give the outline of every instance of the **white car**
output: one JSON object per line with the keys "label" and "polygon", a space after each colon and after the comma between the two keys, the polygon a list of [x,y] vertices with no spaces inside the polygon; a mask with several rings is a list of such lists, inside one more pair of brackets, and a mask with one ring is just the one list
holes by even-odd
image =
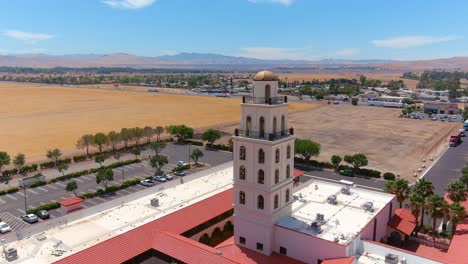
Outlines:
{"label": "white car", "polygon": [[184,166],[186,163],[183,161],[178,161],[177,164],[177,166]]}
{"label": "white car", "polygon": [[31,224],[34,223],[38,222],[38,217],[36,215],[32,214],[28,214],[24,216],[23,215],[23,220],[26,222]]}
{"label": "white car", "polygon": [[154,185],[154,182],[148,179],[147,179],[140,181],[140,184],[146,187],[150,187]]}
{"label": "white car", "polygon": [[0,233],[3,234],[11,231],[11,227],[7,224],[4,222],[0,222]]}

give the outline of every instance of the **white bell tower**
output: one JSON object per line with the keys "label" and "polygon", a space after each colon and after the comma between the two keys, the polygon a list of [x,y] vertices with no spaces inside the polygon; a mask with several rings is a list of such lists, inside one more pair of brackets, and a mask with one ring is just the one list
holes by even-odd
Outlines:
{"label": "white bell tower", "polygon": [[288,127],[288,111],[287,96],[278,96],[278,80],[276,75],[268,71],[263,71],[256,74],[252,96],[244,96],[241,105],[241,127],[235,131],[234,144],[234,227],[235,244],[269,255],[276,249],[273,248],[274,242],[273,227],[279,218],[291,213],[294,161],[294,131]]}

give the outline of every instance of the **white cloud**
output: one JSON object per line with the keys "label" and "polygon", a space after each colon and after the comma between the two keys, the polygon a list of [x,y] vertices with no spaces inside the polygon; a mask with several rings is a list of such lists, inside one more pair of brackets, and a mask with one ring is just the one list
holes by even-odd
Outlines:
{"label": "white cloud", "polygon": [[286,6],[290,6],[296,0],[248,0],[249,2],[254,3],[269,3],[280,4]]}
{"label": "white cloud", "polygon": [[435,43],[446,42],[459,39],[462,37],[456,36],[445,36],[441,37],[425,36],[402,36],[398,37],[380,40],[373,40],[372,43],[377,47],[392,48],[396,49],[403,48],[407,48],[428,45]]}
{"label": "white cloud", "polygon": [[101,1],[113,8],[133,9],[138,9],[146,7],[151,5],[156,1],[154,0],[104,0],[105,1]]}
{"label": "white cloud", "polygon": [[283,60],[287,59],[296,60],[302,60],[313,59],[311,55],[307,49],[301,48],[286,48],[264,47],[248,47],[240,49],[243,51],[239,55],[244,57],[261,59],[270,60]]}
{"label": "white cloud", "polygon": [[35,33],[25,32],[17,30],[8,30],[4,32],[4,35],[15,39],[22,40],[27,42],[31,42],[33,43],[39,40],[45,40],[53,38],[54,36],[49,34]]}
{"label": "white cloud", "polygon": [[350,56],[358,54],[360,51],[359,49],[353,48],[349,48],[345,49],[339,50],[335,52],[335,55],[340,56]]}

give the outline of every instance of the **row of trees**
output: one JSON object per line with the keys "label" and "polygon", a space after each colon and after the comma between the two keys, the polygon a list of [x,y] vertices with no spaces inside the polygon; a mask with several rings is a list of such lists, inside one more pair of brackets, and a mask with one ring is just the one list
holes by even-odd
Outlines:
{"label": "row of trees", "polygon": [[[468,174],[463,178],[455,181],[449,184],[446,189],[448,193],[448,197],[453,202],[450,204],[441,196],[434,193],[434,187],[432,183],[424,178],[417,181],[413,187],[410,186],[408,181],[400,178],[395,180],[388,181],[385,186],[385,191],[396,195],[397,200],[402,208],[404,202],[408,200],[407,206],[416,218],[418,229],[416,229],[416,236],[417,234],[417,230],[424,225],[424,216],[428,215],[433,219],[432,228],[433,237],[435,238],[437,220],[442,219],[448,219],[452,224],[452,228],[451,233],[454,234],[457,224],[465,218],[466,212],[464,208],[460,203],[462,201],[466,201],[468,194]],[[418,221],[421,216],[421,222]]]}
{"label": "row of trees", "polygon": [[11,157],[7,152],[1,151],[0,152],[0,174],[2,171],[3,167],[10,165],[12,162],[14,166],[14,167],[18,169],[19,170],[25,165],[26,161],[25,155],[22,153],[18,153],[11,161]]}

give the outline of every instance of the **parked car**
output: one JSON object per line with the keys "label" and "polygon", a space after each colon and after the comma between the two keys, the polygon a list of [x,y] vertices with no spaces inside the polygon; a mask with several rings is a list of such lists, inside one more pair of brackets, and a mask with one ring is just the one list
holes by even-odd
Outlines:
{"label": "parked car", "polygon": [[353,171],[349,169],[343,169],[345,170],[340,170],[339,173],[344,176],[353,176]]}
{"label": "parked car", "polygon": [[31,224],[34,223],[38,222],[38,217],[34,214],[28,214],[24,216],[23,215],[23,220],[26,222]]}
{"label": "parked car", "polygon": [[165,177],[163,176],[157,176],[153,177],[153,180],[159,182],[165,182],[167,181]]}
{"label": "parked car", "polygon": [[150,180],[147,179],[145,180],[140,181],[140,184],[146,187],[150,187],[154,185],[154,184],[155,183]]}
{"label": "parked car", "polygon": [[174,172],[175,175],[180,176],[185,176],[186,175],[185,171],[179,170],[181,171],[178,171]]}
{"label": "parked car", "polygon": [[177,166],[182,166],[187,165],[189,164],[183,161],[178,161],[177,164]]}
{"label": "parked car", "polygon": [[169,181],[173,179],[174,177],[175,176],[168,174],[163,175],[164,179],[165,177],[167,181],[168,179]]}
{"label": "parked car", "polygon": [[11,231],[11,227],[7,224],[4,222],[0,222],[0,233],[3,234]]}
{"label": "parked car", "polygon": [[46,210],[42,210],[40,211],[36,214],[39,218],[43,219],[43,220],[51,218],[50,217],[50,215],[48,211]]}

